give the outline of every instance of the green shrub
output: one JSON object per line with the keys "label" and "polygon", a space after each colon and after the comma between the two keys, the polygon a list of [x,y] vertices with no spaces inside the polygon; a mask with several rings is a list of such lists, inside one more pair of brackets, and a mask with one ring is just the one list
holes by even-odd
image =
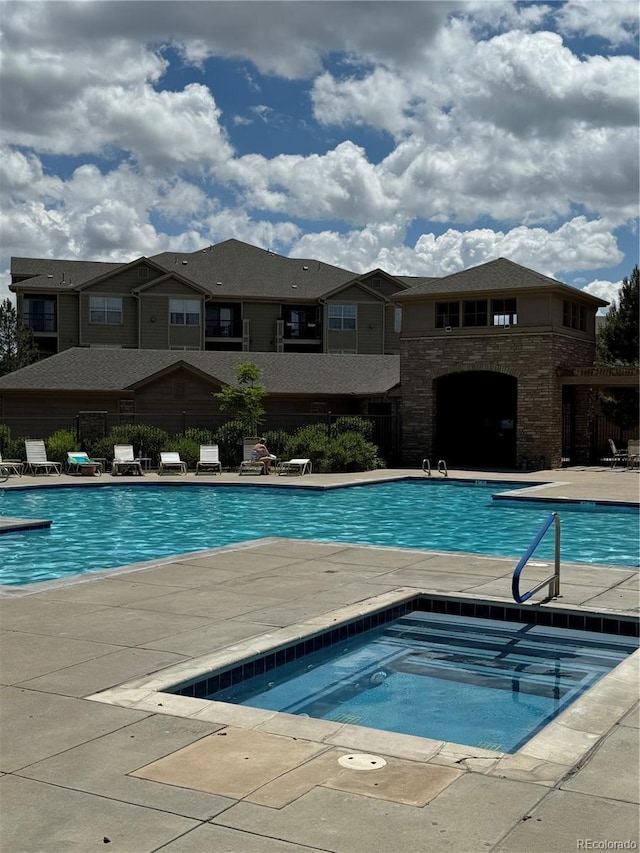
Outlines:
{"label": "green shrub", "polygon": [[11,432],[10,428],[4,424],[0,424],[0,453],[3,459],[14,459],[25,460],[26,456],[24,441],[24,437],[14,437]]}
{"label": "green shrub", "polygon": [[80,449],[75,433],[69,430],[62,429],[56,432],[49,437],[46,441],[47,456],[48,460],[60,463],[62,465],[66,465],[68,457],[66,453]]}
{"label": "green shrub", "polygon": [[113,459],[113,445],[133,445],[135,457],[147,457],[152,460],[152,464],[156,464],[159,459],[159,454],[169,440],[169,434],[164,430],[144,424],[121,424],[113,427],[105,438],[96,441],[92,447],[87,449],[91,456],[105,458],[109,461]]}
{"label": "green shrub", "polygon": [[371,441],[373,437],[374,425],[372,421],[358,416],[344,416],[336,419],[331,426],[332,435],[337,436],[347,432],[356,432],[362,435],[367,441]]}
{"label": "green shrub", "polygon": [[189,437],[180,435],[170,438],[162,449],[163,451],[178,452],[182,461],[186,463],[189,469],[195,469],[197,463],[200,457],[200,441],[194,439]]}
{"label": "green shrub", "polygon": [[218,429],[215,435],[215,441],[219,446],[220,459],[223,467],[238,467],[242,461],[243,451],[243,440],[245,436],[245,431],[242,422],[237,420],[233,420],[227,422]]}
{"label": "green shrub", "polygon": [[185,429],[184,437],[196,442],[200,445],[208,445],[215,444],[214,431],[203,428],[192,427]]}
{"label": "green shrub", "polygon": [[286,451],[287,444],[290,439],[289,434],[283,430],[279,429],[280,430],[270,430],[261,434],[261,437],[265,437],[265,443],[270,452],[282,460]]}
{"label": "green shrub", "polygon": [[328,456],[330,443],[329,428],[326,424],[317,423],[300,428],[289,439],[286,443],[282,458],[311,458],[314,470],[320,472],[327,469],[323,462]]}
{"label": "green shrub", "polygon": [[332,472],[350,472],[372,470],[377,467],[377,447],[366,439],[358,432],[343,432],[331,440],[322,468]]}

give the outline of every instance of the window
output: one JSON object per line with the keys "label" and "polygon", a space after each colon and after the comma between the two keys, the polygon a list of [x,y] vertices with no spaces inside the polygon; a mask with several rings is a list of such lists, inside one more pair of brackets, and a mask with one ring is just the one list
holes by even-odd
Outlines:
{"label": "window", "polygon": [[578,329],[582,331],[586,331],[586,314],[584,306],[565,301],[563,303],[563,325],[570,328]]}
{"label": "window", "polygon": [[394,333],[400,333],[402,329],[402,308],[397,306],[394,310]]}
{"label": "window", "polygon": [[329,305],[329,329],[333,330],[352,331],[356,330],[357,307],[348,305]]}
{"label": "window", "polygon": [[487,300],[470,300],[463,303],[463,326],[487,326]]}
{"label": "window", "polygon": [[515,297],[506,299],[493,299],[491,303],[492,326],[504,326],[517,325],[517,306]]}
{"label": "window", "polygon": [[90,315],[89,319],[91,324],[113,325],[117,325],[121,324],[123,320],[122,311],[122,297],[103,297],[91,296],[89,310]]}
{"label": "window", "polygon": [[446,302],[436,303],[436,328],[458,327],[460,324],[460,309],[459,302]]}
{"label": "window", "polygon": [[199,325],[200,321],[200,303],[198,300],[176,299],[170,299],[170,321],[171,325]]}
{"label": "window", "polygon": [[54,332],[57,330],[56,317],[56,298],[24,297],[23,303],[22,318],[24,325],[34,332]]}

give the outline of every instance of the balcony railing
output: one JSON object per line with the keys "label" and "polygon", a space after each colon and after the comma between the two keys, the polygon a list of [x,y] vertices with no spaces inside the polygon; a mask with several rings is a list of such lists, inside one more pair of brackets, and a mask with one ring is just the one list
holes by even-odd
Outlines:
{"label": "balcony railing", "polygon": [[207,322],[205,328],[205,336],[208,338],[242,338],[242,322],[222,321],[217,323]]}
{"label": "balcony railing", "polygon": [[310,323],[302,323],[284,322],[283,338],[286,340],[317,340],[321,339],[321,324],[312,322]]}
{"label": "balcony railing", "polygon": [[56,332],[57,330],[56,317],[27,312],[23,314],[22,321],[25,326],[34,332]]}

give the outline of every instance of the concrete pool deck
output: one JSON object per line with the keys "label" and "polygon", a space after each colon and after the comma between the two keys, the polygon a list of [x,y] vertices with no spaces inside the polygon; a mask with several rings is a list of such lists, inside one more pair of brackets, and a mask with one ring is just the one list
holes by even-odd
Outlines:
{"label": "concrete pool deck", "polygon": [[[243,853],[344,853],[450,851],[501,853],[560,853],[582,849],[631,849],[638,844],[638,651],[588,693],[589,701],[568,710],[515,755],[381,732],[346,723],[329,723],[158,693],[172,673],[197,671],[213,657],[234,656],[360,611],[367,600],[387,601],[418,592],[496,602],[509,601],[514,560],[484,556],[307,542],[274,538],[92,575],[25,588],[4,588],[0,600],[0,848],[15,853],[49,853],[90,850]],[[638,503],[638,470],[599,468],[526,473],[452,472],[451,478],[537,482],[535,497]],[[534,606],[638,617],[638,569],[562,564],[561,600]],[[163,477],[162,482],[212,482],[267,486],[332,485],[409,476],[416,471],[396,470],[353,475],[255,478],[234,475]],[[62,476],[11,478],[3,487],[107,484],[108,476],[93,479]],[[352,753],[374,754],[388,763],[370,772],[342,768],[337,759]],[[525,574],[533,581],[542,569],[534,567]],[[148,474],[143,483],[158,483],[158,475]],[[117,484],[140,478],[118,477]]]}

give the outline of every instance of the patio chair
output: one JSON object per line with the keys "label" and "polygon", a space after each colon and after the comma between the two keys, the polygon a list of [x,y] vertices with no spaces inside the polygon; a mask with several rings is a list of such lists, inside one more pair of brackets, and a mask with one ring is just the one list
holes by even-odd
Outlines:
{"label": "patio chair", "polygon": [[640,466],[640,440],[631,440],[628,442],[627,453],[627,468],[633,468],[636,466]]}
{"label": "patio chair", "polygon": [[199,460],[196,464],[196,475],[202,470],[211,470],[215,473],[217,472],[221,474],[221,463],[219,457],[219,448],[217,444],[213,445],[200,445],[200,456]]}
{"label": "patio chair", "polygon": [[114,456],[111,471],[112,475],[122,474],[129,472],[142,476],[144,474],[141,463],[134,455],[133,445],[114,445]]}
{"label": "patio chair", "polygon": [[16,476],[22,476],[23,468],[24,466],[22,462],[15,460],[2,460],[2,455],[0,452],[0,475],[4,477],[8,477],[12,474]]}
{"label": "patio chair", "polygon": [[618,450],[618,449],[613,439],[608,440],[612,454],[611,463],[611,468],[615,467],[620,462],[627,462],[627,450]]}
{"label": "patio chair", "polygon": [[158,471],[158,476],[168,471],[175,471],[186,475],[187,471],[187,466],[186,462],[182,461],[178,452],[161,452],[160,457],[160,463]]}
{"label": "patio chair", "polygon": [[297,458],[287,461],[283,461],[278,467],[278,474],[281,475],[295,474],[299,475],[310,474],[312,473],[312,463],[311,459],[305,458]]}
{"label": "patio chair", "polygon": [[67,465],[70,474],[82,474],[89,475],[89,471],[92,474],[101,475],[103,471],[103,465],[101,461],[90,459],[86,452],[73,451],[67,453]]}
{"label": "patio chair", "polygon": [[43,472],[47,474],[54,473],[61,475],[61,464],[53,461],[48,460],[46,451],[45,442],[42,440],[25,440],[25,447],[27,460],[25,465],[25,469],[30,471],[33,475]]}
{"label": "patio chair", "polygon": [[256,460],[252,459],[252,452],[255,445],[261,441],[258,437],[245,437],[243,441],[243,460],[240,465],[239,475],[245,474],[263,474],[265,471],[265,464],[260,460]]}

